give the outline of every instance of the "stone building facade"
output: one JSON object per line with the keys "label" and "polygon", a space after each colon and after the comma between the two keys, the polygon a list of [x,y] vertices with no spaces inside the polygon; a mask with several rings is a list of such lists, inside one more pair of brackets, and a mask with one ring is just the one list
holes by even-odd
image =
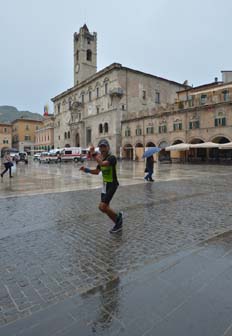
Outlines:
{"label": "stone building facade", "polygon": [[22,117],[18,119],[17,119],[12,122],[12,146],[17,149],[21,152],[26,151],[24,152],[32,153],[34,152],[35,140],[35,132],[42,126],[43,122],[43,121],[26,118]]}
{"label": "stone building facade", "polygon": [[12,146],[12,125],[8,123],[0,123],[0,153],[2,153],[2,150],[13,147]]}
{"label": "stone building facade", "polygon": [[[140,159],[145,147],[150,146],[158,146],[162,148],[179,143],[187,143],[192,144],[206,142],[224,143],[232,141],[232,72],[226,71],[226,75],[222,72],[222,79],[221,83],[216,80],[212,83],[192,88],[188,88],[177,92],[176,101],[174,104],[168,104],[163,108],[153,108],[146,115],[135,118],[125,118],[122,122],[122,145],[125,157],[133,159]],[[205,149],[192,149],[187,152],[168,152],[162,151],[159,155],[160,159],[170,157],[173,159],[186,159],[186,154],[189,161],[201,158],[216,160],[219,156],[232,157],[231,150]]]}
{"label": "stone building facade", "polygon": [[74,86],[66,91],[53,98],[55,119],[54,138],[55,147],[79,146],[83,147],[87,147],[91,144],[97,145],[100,139],[105,138],[109,140],[113,152],[118,156],[122,156],[122,120],[127,120],[135,118],[140,118],[151,113],[152,108],[163,107],[174,102],[176,98],[176,92],[184,89],[187,86],[176,82],[128,68],[116,63],[112,64],[100,71],[96,72],[97,47],[96,33],[91,34],[85,24],[78,33],[74,33]]}
{"label": "stone building facade", "polygon": [[54,115],[52,114],[46,114],[48,115],[44,115],[43,124],[39,129],[35,131],[35,151],[42,151],[40,150],[48,151],[54,148]]}

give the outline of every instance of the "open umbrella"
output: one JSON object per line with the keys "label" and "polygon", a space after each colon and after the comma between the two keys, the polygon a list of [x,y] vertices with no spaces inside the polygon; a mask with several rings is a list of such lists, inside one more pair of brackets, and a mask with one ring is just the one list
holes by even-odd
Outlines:
{"label": "open umbrella", "polygon": [[144,153],[142,157],[145,158],[149,157],[158,152],[162,149],[158,147],[149,147]]}
{"label": "open umbrella", "polygon": [[190,144],[186,143],[181,143],[173,145],[172,145],[165,148],[166,151],[182,151],[189,150]]}
{"label": "open umbrella", "polygon": [[194,144],[190,144],[190,146],[188,147],[193,148],[219,148],[219,144],[218,143],[208,142],[204,142],[202,143]]}
{"label": "open umbrella", "polygon": [[232,142],[227,142],[229,143],[219,144],[219,149],[232,149]]}

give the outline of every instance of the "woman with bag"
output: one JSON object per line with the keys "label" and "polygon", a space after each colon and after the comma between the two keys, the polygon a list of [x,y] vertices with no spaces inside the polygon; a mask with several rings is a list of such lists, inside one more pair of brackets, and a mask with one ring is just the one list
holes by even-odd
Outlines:
{"label": "woman with bag", "polygon": [[5,167],[5,169],[1,174],[1,178],[3,178],[3,176],[9,169],[9,177],[11,178],[13,177],[11,173],[11,168],[13,165],[12,160],[10,154],[10,152],[5,152],[3,159],[3,163]]}

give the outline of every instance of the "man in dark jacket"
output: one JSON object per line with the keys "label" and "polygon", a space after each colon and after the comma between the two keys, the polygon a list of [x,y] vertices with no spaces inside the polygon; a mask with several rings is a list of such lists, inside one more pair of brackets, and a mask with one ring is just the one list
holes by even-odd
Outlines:
{"label": "man in dark jacket", "polygon": [[151,156],[147,157],[146,162],[146,172],[148,173],[144,178],[145,180],[150,181],[155,181],[152,178],[154,163],[154,159],[152,154]]}

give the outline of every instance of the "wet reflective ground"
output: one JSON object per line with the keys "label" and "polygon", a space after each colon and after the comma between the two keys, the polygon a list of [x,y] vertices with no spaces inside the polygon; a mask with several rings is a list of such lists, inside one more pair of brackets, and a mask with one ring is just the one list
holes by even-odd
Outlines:
{"label": "wet reflective ground", "polygon": [[[18,167],[16,176],[10,181],[6,175],[0,186],[1,201],[0,206],[1,221],[0,234],[0,325],[5,326],[0,331],[0,335],[103,335],[220,335],[229,336],[232,302],[230,295],[232,282],[231,235],[202,244],[200,243],[220,233],[231,230],[232,222],[231,204],[232,200],[231,166],[165,165],[156,166],[155,183],[148,183],[143,180],[144,163],[122,162],[118,166],[120,186],[112,202],[113,209],[124,211],[124,231],[114,236],[108,234],[112,225],[108,219],[98,211],[101,177],[85,175],[79,172],[80,165],[71,164],[55,165],[23,164]],[[221,323],[216,323],[219,314]]]}
{"label": "wet reflective ground", "polygon": [[[79,171],[81,164],[72,163],[52,164],[41,164],[31,161],[28,166],[21,162],[17,166],[17,170],[15,178],[11,180],[8,177],[8,173],[4,175],[3,183],[0,183],[0,197],[40,194],[46,193],[61,192],[73,190],[84,190],[100,188],[102,184],[102,180],[100,176],[88,175]],[[154,177],[156,181],[170,181],[182,179],[192,179],[203,176],[226,175],[231,173],[231,166],[205,165],[163,164],[156,163],[154,167],[155,170]],[[118,163],[118,175],[121,186],[137,184],[144,184],[144,162],[122,161]],[[95,162],[86,162],[84,166],[95,167]]]}

